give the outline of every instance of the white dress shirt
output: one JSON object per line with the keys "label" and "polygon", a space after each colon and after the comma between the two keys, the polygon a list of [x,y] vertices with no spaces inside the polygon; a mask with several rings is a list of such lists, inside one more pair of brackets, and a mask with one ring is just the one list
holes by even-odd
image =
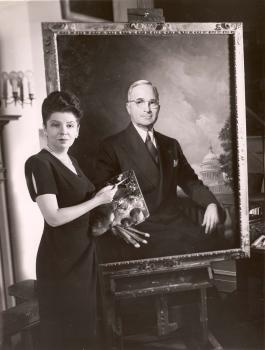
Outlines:
{"label": "white dress shirt", "polygon": [[142,139],[144,143],[146,142],[147,134],[148,132],[152,142],[157,149],[157,146],[154,134],[154,129],[148,130],[148,131],[143,129],[139,127],[134,123],[133,124],[138,133]]}

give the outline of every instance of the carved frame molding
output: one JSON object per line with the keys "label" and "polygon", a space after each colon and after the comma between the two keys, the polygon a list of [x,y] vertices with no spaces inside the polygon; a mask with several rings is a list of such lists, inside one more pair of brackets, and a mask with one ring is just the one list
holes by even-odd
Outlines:
{"label": "carved frame molding", "polygon": [[153,271],[154,269],[175,268],[179,268],[184,264],[196,265],[205,263],[208,259],[217,261],[221,260],[248,257],[250,253],[248,214],[247,162],[246,150],[245,99],[244,70],[243,37],[243,27],[241,22],[229,23],[224,22],[216,23],[175,23],[153,22],[111,23],[85,23],[60,22],[56,23],[42,23],[43,37],[43,44],[46,74],[47,93],[60,89],[60,81],[57,48],[57,36],[62,35],[139,35],[160,36],[189,34],[232,35],[232,47],[234,60],[233,65],[234,76],[235,112],[234,110],[237,139],[236,145],[238,162],[237,163],[239,177],[238,179],[239,187],[238,196],[240,215],[239,223],[241,234],[240,248],[227,250],[174,256],[104,264],[104,269],[107,273],[113,271],[121,270],[125,271],[135,269],[140,273],[143,271]]}

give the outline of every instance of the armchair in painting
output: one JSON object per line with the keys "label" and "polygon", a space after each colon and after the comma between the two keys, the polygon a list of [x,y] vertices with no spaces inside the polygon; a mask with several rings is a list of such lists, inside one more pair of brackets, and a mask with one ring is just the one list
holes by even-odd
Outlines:
{"label": "armchair in painting", "polygon": [[[226,217],[224,223],[220,223],[217,228],[217,234],[222,236],[226,246],[231,247],[235,243],[234,224],[233,219],[235,216],[233,203],[227,200],[227,201],[220,202],[225,212]],[[178,192],[178,196],[181,204],[182,210],[184,211],[185,215],[189,217],[191,221],[197,224],[201,225],[203,221],[204,213],[204,209],[198,205],[182,192]]]}

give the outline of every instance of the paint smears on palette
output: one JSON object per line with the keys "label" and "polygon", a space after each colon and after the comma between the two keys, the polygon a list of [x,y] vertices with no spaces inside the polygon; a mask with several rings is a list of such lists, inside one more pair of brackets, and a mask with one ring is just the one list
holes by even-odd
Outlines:
{"label": "paint smears on palette", "polygon": [[91,212],[90,220],[92,228],[92,233],[95,235],[99,235],[116,226],[121,226],[125,228],[136,225],[146,220],[149,215],[149,212],[135,174],[133,170],[128,170],[109,180],[105,185],[117,186],[117,191],[111,204],[102,205]]}
{"label": "paint smears on palette", "polygon": [[118,187],[117,191],[113,200],[112,205],[114,217],[113,226],[120,225],[127,227],[132,225],[136,225],[142,222],[149,216],[149,212],[143,196],[135,174],[133,170],[129,170],[122,173],[116,177],[107,182],[107,183]]}

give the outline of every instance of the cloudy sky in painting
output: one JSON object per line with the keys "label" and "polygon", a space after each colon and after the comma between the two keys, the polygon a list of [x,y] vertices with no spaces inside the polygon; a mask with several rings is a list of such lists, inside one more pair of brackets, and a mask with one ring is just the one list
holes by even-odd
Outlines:
{"label": "cloudy sky in painting", "polygon": [[[126,127],[130,119],[126,111],[127,91],[130,84],[139,79],[148,79],[159,89],[161,109],[158,120],[155,127],[158,131],[177,139],[180,143],[186,156],[192,165],[199,165],[211,146],[216,154],[220,154],[222,150],[218,136],[226,120],[230,115],[230,72],[228,35],[222,34],[176,34],[158,35],[110,35],[66,36],[62,36],[59,46],[60,68],[63,87],[75,92],[81,99],[86,116],[86,120],[82,127],[80,141],[85,145],[90,140],[89,157],[93,158],[98,144],[103,138],[118,132]],[[79,148],[87,153],[87,145]]]}
{"label": "cloudy sky in painting", "polygon": [[174,138],[178,139],[189,161],[196,166],[201,163],[202,159],[208,152],[210,144],[212,145],[214,152],[218,154],[222,151],[218,135],[224,124],[226,119],[230,116],[229,83],[229,62],[227,36],[211,36],[193,36],[189,41],[187,38],[180,38],[178,45],[167,46],[164,51],[161,46],[159,51],[164,53],[157,56],[158,62],[163,69],[150,72],[148,75],[152,76],[153,83],[157,85],[160,95],[160,99],[161,109],[159,119],[156,125],[156,129]]}

